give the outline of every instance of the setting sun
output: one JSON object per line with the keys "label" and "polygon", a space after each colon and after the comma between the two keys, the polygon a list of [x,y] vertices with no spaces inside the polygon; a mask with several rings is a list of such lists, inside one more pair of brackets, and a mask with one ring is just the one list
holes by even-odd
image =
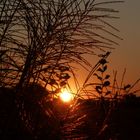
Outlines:
{"label": "setting sun", "polygon": [[64,102],[68,102],[72,101],[74,97],[73,94],[66,90],[65,90],[61,92],[60,95],[60,99]]}

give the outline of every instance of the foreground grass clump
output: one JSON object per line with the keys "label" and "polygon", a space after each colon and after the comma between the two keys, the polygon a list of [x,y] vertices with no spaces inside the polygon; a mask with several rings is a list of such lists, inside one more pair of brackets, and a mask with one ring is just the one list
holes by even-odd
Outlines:
{"label": "foreground grass clump", "polygon": [[21,96],[17,98],[16,94],[13,89],[4,88],[0,88],[0,139],[4,139],[5,140],[13,138],[14,139],[24,139],[22,140],[29,139],[44,139],[48,138],[48,139],[57,137],[59,138],[60,133],[58,127],[59,129],[59,120],[53,113],[53,105],[51,101],[46,100],[48,93],[45,89],[39,85],[33,85],[31,84],[23,90]]}
{"label": "foreground grass clump", "polygon": [[[21,112],[20,116],[18,111],[19,111],[15,102],[15,95],[12,89],[1,88],[0,93],[0,100],[1,98],[0,105],[0,138],[5,140],[13,138],[14,139],[39,139],[39,140],[48,138],[49,139],[59,139],[57,140],[66,139],[91,139],[95,140],[99,139],[103,140],[116,139],[120,140],[124,139],[130,140],[140,138],[139,134],[140,128],[140,98],[133,95],[129,95],[125,96],[115,104],[113,109],[110,114],[106,120],[106,115],[103,111],[99,100],[90,99],[78,100],[76,104],[72,106],[66,105],[58,99],[51,101],[46,101],[48,102],[42,100],[42,105],[40,105],[41,98],[37,100],[32,100],[30,95],[30,104],[25,104],[27,103],[28,95],[26,95],[26,98],[23,98],[24,106],[24,112],[25,113]],[[108,100],[104,100],[106,110],[110,110],[110,104],[113,104]],[[36,85],[36,90],[40,91],[40,87]]]}

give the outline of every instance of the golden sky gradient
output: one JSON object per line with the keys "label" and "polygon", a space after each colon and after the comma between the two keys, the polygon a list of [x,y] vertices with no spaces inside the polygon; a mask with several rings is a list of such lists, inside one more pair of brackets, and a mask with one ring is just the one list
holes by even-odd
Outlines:
{"label": "golden sky gradient", "polygon": [[[121,75],[125,67],[127,72],[126,71],[125,81],[132,83],[138,79],[139,77],[140,79],[140,15],[139,17],[140,11],[140,0],[125,0],[125,2],[117,7],[118,8],[120,12],[119,13],[120,19],[114,22],[116,27],[120,30],[120,36],[124,39],[121,41],[119,41],[120,46],[116,46],[115,48],[116,48],[110,57],[110,65],[112,70],[116,70],[118,71],[118,75]],[[140,88],[140,83],[139,86]]]}
{"label": "golden sky gradient", "polygon": [[[109,57],[109,66],[108,64],[110,74],[112,74],[114,69],[115,71],[116,69],[118,77],[117,75],[117,77],[119,82],[120,82],[125,68],[126,68],[126,73],[124,83],[127,84],[133,84],[139,77],[140,79],[140,15],[139,17],[140,11],[140,0],[125,0],[125,2],[124,3],[111,5],[110,6],[120,11],[119,12],[119,13],[116,15],[120,17],[120,19],[111,19],[111,24],[121,31],[117,34],[124,40],[114,40],[117,41],[119,44],[119,46],[112,46],[115,48]],[[77,76],[81,83],[84,81],[85,78],[83,77],[86,77],[86,73],[82,72],[80,72]],[[93,66],[97,62],[95,57],[91,58],[88,59],[92,62]],[[135,87],[140,89],[140,83]],[[81,81],[82,78],[82,82]]]}

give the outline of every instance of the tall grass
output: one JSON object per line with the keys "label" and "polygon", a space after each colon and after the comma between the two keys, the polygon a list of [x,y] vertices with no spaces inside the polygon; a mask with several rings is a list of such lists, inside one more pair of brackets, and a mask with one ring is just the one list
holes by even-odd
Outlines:
{"label": "tall grass", "polygon": [[[113,29],[113,32],[118,30],[111,25],[105,20],[109,18],[114,18],[111,14],[119,12],[110,8],[103,8],[104,5],[113,3],[112,1],[108,2],[96,2],[92,0],[84,1],[85,0],[79,1],[64,1],[66,0],[58,1],[49,1],[41,0],[33,1],[15,0],[11,1],[7,0],[1,1],[1,11],[0,20],[1,24],[0,28],[1,36],[0,44],[1,52],[1,86],[13,86],[18,85],[20,86],[30,82],[40,82],[47,86],[49,78],[53,78],[53,73],[57,70],[62,66],[71,66],[72,63],[75,63],[84,67],[90,65],[84,56],[84,54],[89,54],[93,55],[97,54],[96,50],[104,51],[107,49],[111,49],[111,44],[118,44],[97,31],[105,32],[118,38],[116,34],[111,32],[106,26]],[[121,1],[113,1],[116,3]]]}
{"label": "tall grass", "polygon": [[[108,52],[101,56],[101,57],[97,63],[91,70],[85,80],[82,87],[78,90],[76,103],[72,106],[68,112],[68,115],[66,115],[64,126],[63,128],[66,139],[71,139],[75,138],[80,139],[98,139],[104,140],[112,139],[114,136],[114,139],[117,138],[117,132],[113,132],[111,131],[115,131],[110,129],[115,129],[112,123],[113,118],[112,118],[114,113],[117,109],[121,109],[121,104],[124,104],[124,102],[128,102],[126,100],[130,101],[131,105],[133,104],[137,104],[138,102],[136,98],[135,93],[139,92],[139,90],[134,87],[139,83],[140,79],[136,80],[136,82],[129,84],[124,83],[126,68],[122,74],[122,78],[120,82],[117,79],[117,71],[113,72],[113,75],[111,75],[107,73],[108,67],[108,63],[107,59],[110,54],[109,52]],[[79,95],[85,95],[86,99]],[[111,81],[111,76],[112,76],[113,81]],[[119,137],[123,137],[123,133],[122,136]],[[97,81],[99,82],[94,82]]]}
{"label": "tall grass", "polygon": [[[124,72],[120,86],[118,84],[116,78],[118,73],[114,71],[114,79],[111,86],[110,75],[106,74],[107,68],[107,58],[112,50],[114,45],[118,45],[116,39],[121,39],[118,35],[119,30],[109,23],[107,19],[117,19],[118,17],[114,16],[118,11],[109,7],[110,5],[123,2],[121,1],[106,1],[84,0],[33,0],[4,0],[0,2],[0,83],[0,87],[9,87],[14,89],[16,96],[15,98],[18,112],[21,120],[25,127],[32,136],[37,139],[45,137],[51,138],[56,137],[59,133],[59,139],[77,139],[85,139],[93,137],[96,139],[107,126],[107,121],[113,108],[110,103],[106,105],[106,99],[117,100],[122,93],[123,92],[128,94],[138,81],[131,86],[127,84],[128,85],[123,86]],[[87,69],[90,71],[81,88],[78,88],[75,96],[76,100],[69,108],[64,116],[59,116],[54,105],[51,101],[52,98],[60,92],[61,88],[68,86],[68,82],[69,78],[74,78],[76,84],[77,82],[76,72],[74,68],[75,64],[78,68]],[[98,118],[96,115],[90,116],[90,111],[93,111],[88,101],[81,100],[81,96],[83,93],[92,98],[100,99],[95,106],[94,111],[98,113]],[[87,55],[93,55],[100,56],[96,65],[92,66],[87,59]],[[88,132],[85,130],[90,122],[89,117],[94,117],[93,126],[90,126]],[[100,83],[96,83],[89,81],[93,78],[94,80],[96,76]],[[93,134],[90,133],[91,129],[95,130]],[[115,40],[111,38],[115,36]],[[40,83],[44,88],[40,87]]]}

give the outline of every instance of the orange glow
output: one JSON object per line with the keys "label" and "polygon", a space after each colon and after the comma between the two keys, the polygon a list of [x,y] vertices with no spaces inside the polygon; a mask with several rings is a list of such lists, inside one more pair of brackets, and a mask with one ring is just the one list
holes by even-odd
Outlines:
{"label": "orange glow", "polygon": [[74,96],[71,92],[65,89],[66,90],[61,91],[60,95],[60,99],[64,102],[69,102],[73,100]]}

